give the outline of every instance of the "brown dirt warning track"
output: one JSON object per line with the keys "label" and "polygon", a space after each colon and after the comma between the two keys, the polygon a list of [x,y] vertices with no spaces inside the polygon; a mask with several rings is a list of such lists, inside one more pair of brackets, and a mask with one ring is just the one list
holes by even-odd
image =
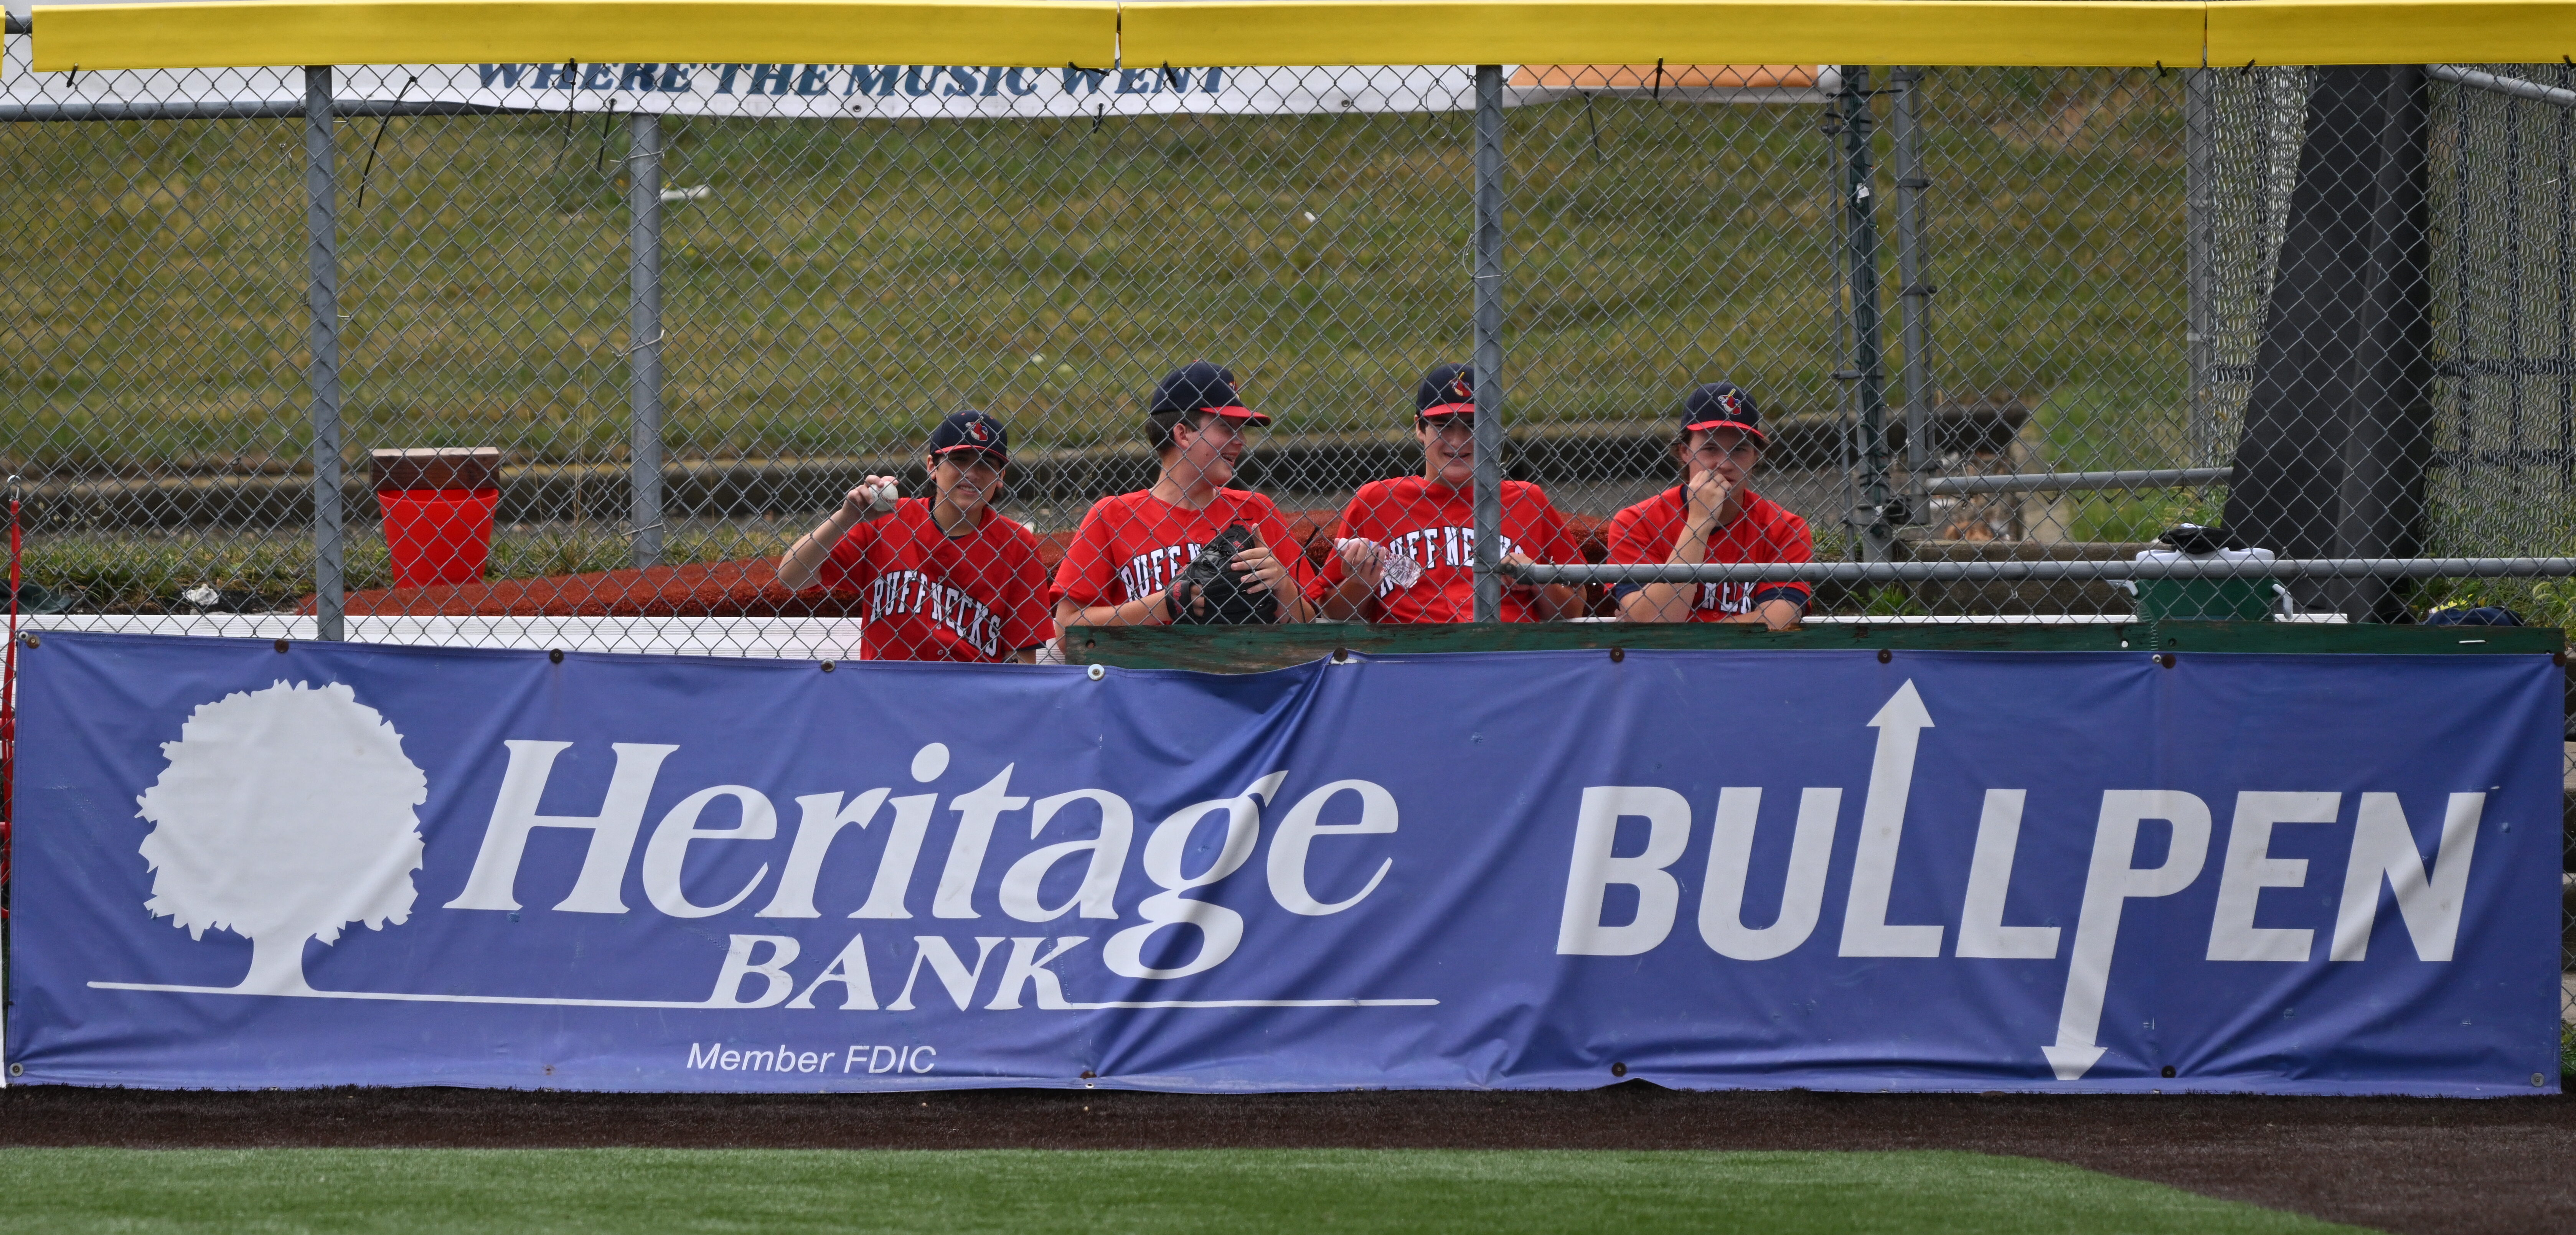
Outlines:
{"label": "brown dirt warning track", "polygon": [[2087,1097],[1676,1092],[1633,1083],[1591,1092],[1489,1093],[1395,1091],[1225,1096],[1014,1090],[852,1096],[628,1095],[434,1089],[356,1089],[222,1093],[23,1087],[0,1090],[0,1146],[259,1147],[1089,1148],[1478,1148],[1765,1150],[1962,1150],[2035,1157],[2353,1224],[2420,1233],[2576,1231],[2576,1096],[2470,1100],[2205,1096]]}

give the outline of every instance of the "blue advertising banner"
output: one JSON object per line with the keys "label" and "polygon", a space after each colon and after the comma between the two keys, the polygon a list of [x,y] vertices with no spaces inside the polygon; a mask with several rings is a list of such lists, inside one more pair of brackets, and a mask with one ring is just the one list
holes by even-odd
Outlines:
{"label": "blue advertising banner", "polygon": [[6,1057],[13,1082],[203,1087],[429,1084],[619,1090],[809,1091],[1023,1085],[1222,1091],[1378,1087],[1592,1087],[1634,1077],[1676,1087],[2497,1094],[2556,1088],[2560,674],[2545,657],[1991,653],[1584,652],[1386,657],[1237,677],[1142,671],[752,661],[51,634],[25,651]]}

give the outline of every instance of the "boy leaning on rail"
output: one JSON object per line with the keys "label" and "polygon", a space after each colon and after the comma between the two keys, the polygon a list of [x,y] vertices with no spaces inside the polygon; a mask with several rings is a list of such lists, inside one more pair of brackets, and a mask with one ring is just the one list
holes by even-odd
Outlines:
{"label": "boy leaning on rail", "polygon": [[1054,579],[1055,618],[1060,631],[1074,627],[1163,624],[1173,622],[1309,621],[1312,613],[1305,594],[1311,572],[1279,509],[1267,496],[1226,487],[1246,446],[1248,427],[1269,424],[1270,417],[1244,406],[1233,373],[1203,360],[1170,373],[1155,387],[1145,433],[1158,458],[1158,479],[1147,489],[1101,499],[1090,508],[1074,533]]}
{"label": "boy leaning on rail", "polygon": [[[1754,400],[1732,383],[1700,385],[1684,401],[1680,433],[1671,447],[1683,471],[1684,483],[1621,511],[1612,521],[1607,545],[1609,564],[1794,563],[1812,561],[1812,533],[1803,519],[1744,487],[1767,443]],[[1794,629],[1801,623],[1812,590],[1802,582],[1626,583],[1613,587],[1621,619],[1630,622],[1724,621],[1765,623],[1772,630]]]}
{"label": "boy leaning on rail", "polygon": [[1045,578],[1035,537],[1027,527],[991,509],[1007,469],[1007,433],[998,419],[970,409],[948,416],[932,432],[924,454],[935,497],[898,498],[896,477],[869,475],[827,520],[794,544],[778,565],[780,584],[793,591],[818,584],[836,591],[866,595],[862,659],[1028,663],[1049,637]]}
{"label": "boy leaning on rail", "polygon": [[[1475,469],[1473,371],[1467,365],[1443,364],[1428,372],[1417,388],[1413,429],[1424,451],[1423,474],[1377,481],[1361,487],[1343,513],[1335,533],[1336,549],[1310,591],[1326,617],[1393,623],[1446,623],[1474,621]],[[1500,491],[1502,560],[1512,563],[1580,561],[1579,545],[1539,485],[1504,480]],[[1506,621],[1539,621],[1580,615],[1583,595],[1580,587],[1507,583],[1500,616]]]}

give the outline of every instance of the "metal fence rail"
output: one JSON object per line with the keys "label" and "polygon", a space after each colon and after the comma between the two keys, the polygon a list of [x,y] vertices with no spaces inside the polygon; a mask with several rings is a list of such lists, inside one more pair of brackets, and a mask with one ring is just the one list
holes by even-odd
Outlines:
{"label": "metal fence rail", "polygon": [[2194,487],[2221,484],[2231,477],[2232,468],[2180,468],[2090,472],[2046,472],[2016,475],[1935,477],[1925,480],[1919,488],[1927,495],[1946,496],[2023,492],[2061,492]]}
{"label": "metal fence rail", "polygon": [[1694,565],[1531,565],[1504,568],[1506,573],[1528,583],[1671,583],[1806,582],[1875,583],[2024,581],[2561,578],[2576,576],[2576,558],[2384,558],[2244,561],[2147,560],[2143,561],[2090,561],[1826,562]]}

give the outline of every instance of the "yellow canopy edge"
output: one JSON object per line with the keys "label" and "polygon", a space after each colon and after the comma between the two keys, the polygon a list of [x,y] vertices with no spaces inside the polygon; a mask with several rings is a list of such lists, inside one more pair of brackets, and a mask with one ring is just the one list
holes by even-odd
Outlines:
{"label": "yellow canopy edge", "polygon": [[1107,63],[1115,51],[1117,4],[1105,0],[469,0],[243,0],[234,3],[41,6],[34,9],[33,68],[39,71],[334,64],[650,61],[961,64],[1019,66]]}
{"label": "yellow canopy edge", "polygon": [[2197,66],[2201,61],[2204,3],[2013,0],[1418,0],[1396,4],[1363,0],[1264,0],[1257,2],[1171,0],[1129,4],[1122,10],[1122,51],[1128,65],[1367,65],[1433,63],[1812,63],[1978,65]]}
{"label": "yellow canopy edge", "polygon": [[696,0],[244,0],[232,3],[148,3],[37,7],[32,66],[41,71],[322,64],[653,61],[1062,65],[1220,65],[1702,63],[2144,66],[2552,61],[2576,53],[2576,0],[1761,0],[1136,0]]}
{"label": "yellow canopy edge", "polygon": [[2560,0],[2237,0],[2208,4],[2209,60],[2212,66],[2419,63],[2553,62],[2576,52],[2576,4]]}

